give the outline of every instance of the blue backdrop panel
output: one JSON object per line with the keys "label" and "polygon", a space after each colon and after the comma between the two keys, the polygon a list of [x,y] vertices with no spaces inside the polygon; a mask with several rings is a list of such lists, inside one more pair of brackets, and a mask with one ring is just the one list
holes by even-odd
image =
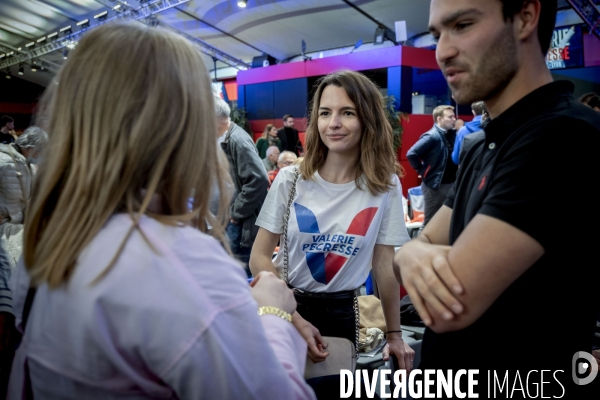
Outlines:
{"label": "blue backdrop panel", "polygon": [[413,67],[405,66],[388,67],[388,95],[393,95],[396,100],[395,107],[397,111],[408,113],[412,113],[412,103],[413,81]]}
{"label": "blue backdrop panel", "polygon": [[274,82],[267,82],[265,83],[244,85],[245,89],[245,101],[248,119],[253,120],[272,119],[276,117],[273,112],[274,104]]}
{"label": "blue backdrop panel", "polygon": [[299,78],[299,79],[295,79],[279,81],[274,82],[274,108],[273,113],[275,119],[281,119],[286,114],[290,114],[297,118],[302,118],[307,116],[308,100],[308,78]]}
{"label": "blue backdrop panel", "polygon": [[239,108],[241,108],[245,107],[245,86],[243,85],[238,85],[237,87],[238,95],[237,104]]}
{"label": "blue backdrop panel", "polygon": [[447,96],[448,86],[446,81],[441,71],[415,68],[413,74],[413,86],[412,91],[417,92],[423,95],[443,97]]}

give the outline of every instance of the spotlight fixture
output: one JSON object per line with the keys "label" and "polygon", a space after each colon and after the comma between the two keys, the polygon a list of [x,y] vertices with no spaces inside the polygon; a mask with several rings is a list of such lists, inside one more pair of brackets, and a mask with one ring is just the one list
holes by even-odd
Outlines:
{"label": "spotlight fixture", "polygon": [[383,43],[385,39],[385,28],[382,28],[378,27],[375,32],[374,41],[373,45],[379,45]]}
{"label": "spotlight fixture", "polygon": [[86,19],[76,23],[78,24],[75,24],[82,29],[86,28],[90,26],[89,19]]}
{"label": "spotlight fixture", "polygon": [[6,54],[0,54],[0,59],[4,58],[5,56],[6,58]]}
{"label": "spotlight fixture", "polygon": [[247,0],[238,0],[237,3],[238,7],[242,8],[246,8],[247,4]]}
{"label": "spotlight fixture", "polygon": [[389,40],[396,44],[395,36],[394,32],[384,26],[378,26],[378,27],[375,32],[373,45],[378,45],[383,44],[384,40]]}
{"label": "spotlight fixture", "polygon": [[31,47],[35,45],[35,42],[31,42],[29,43],[28,43],[24,46],[27,48]]}
{"label": "spotlight fixture", "polygon": [[67,49],[66,48],[63,52],[63,59],[67,60],[66,59],[68,58],[69,50]]}
{"label": "spotlight fixture", "polygon": [[35,63],[31,65],[31,72],[37,72],[37,67]]}
{"label": "spotlight fixture", "polygon": [[108,11],[104,11],[94,16],[94,19],[98,19],[99,21],[103,21],[107,19],[108,13]]}
{"label": "spotlight fixture", "polygon": [[7,69],[7,71],[5,73],[5,78],[7,79],[11,79],[12,77],[10,70],[11,69]]}
{"label": "spotlight fixture", "polygon": [[57,37],[58,36],[58,32],[54,32],[54,33],[47,35],[47,39],[50,40]]}
{"label": "spotlight fixture", "polygon": [[41,43],[45,41],[46,39],[46,37],[43,37],[41,38],[36,41],[37,43]]}
{"label": "spotlight fixture", "polygon": [[20,51],[22,50],[22,47],[18,47],[17,50]]}
{"label": "spotlight fixture", "polygon": [[22,76],[24,74],[24,70],[23,66],[19,66],[21,67],[18,70],[18,75]]}
{"label": "spotlight fixture", "polygon": [[121,7],[121,6],[122,5],[118,4],[114,6],[113,9],[115,11],[120,11]]}
{"label": "spotlight fixture", "polygon": [[71,25],[64,27],[59,30],[59,32],[64,34],[65,35],[71,34],[72,33],[72,29]]}

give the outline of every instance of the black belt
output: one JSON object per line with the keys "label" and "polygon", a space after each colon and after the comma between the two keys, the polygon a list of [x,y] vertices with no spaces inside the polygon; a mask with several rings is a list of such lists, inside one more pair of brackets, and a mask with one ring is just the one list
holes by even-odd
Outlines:
{"label": "black belt", "polygon": [[355,290],[350,290],[334,292],[311,292],[296,288],[288,284],[288,287],[294,291],[294,294],[303,297],[315,298],[330,299],[353,299],[355,295]]}

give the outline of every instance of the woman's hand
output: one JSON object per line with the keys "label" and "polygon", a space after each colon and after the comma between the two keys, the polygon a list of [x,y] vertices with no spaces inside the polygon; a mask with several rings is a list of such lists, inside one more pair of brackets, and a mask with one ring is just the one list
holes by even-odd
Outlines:
{"label": "woman's hand", "polygon": [[329,353],[325,351],[328,346],[320,334],[319,330],[303,318],[296,312],[293,316],[292,322],[300,334],[307,343],[308,356],[314,364],[325,361]]}
{"label": "woman's hand", "polygon": [[296,302],[292,290],[288,288],[284,281],[280,279],[272,273],[263,271],[258,274],[250,284],[252,296],[253,296],[259,307],[266,306],[276,307],[290,314],[294,314],[296,307]]}
{"label": "woman's hand", "polygon": [[401,333],[397,333],[391,333],[387,335],[387,343],[384,347],[382,354],[384,361],[387,361],[391,355],[395,356],[398,362],[398,369],[405,369],[409,374],[413,367],[413,361],[415,354],[414,350],[402,340]]}

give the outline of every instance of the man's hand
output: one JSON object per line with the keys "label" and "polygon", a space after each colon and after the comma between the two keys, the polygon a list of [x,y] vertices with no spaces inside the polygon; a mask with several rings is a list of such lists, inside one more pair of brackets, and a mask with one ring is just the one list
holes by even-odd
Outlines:
{"label": "man's hand", "polygon": [[455,296],[463,293],[463,288],[451,269],[447,259],[447,255],[451,248],[450,246],[435,245],[416,239],[404,245],[394,256],[394,272],[397,279],[400,274],[401,282],[408,293],[423,322],[428,326],[434,322],[426,307],[426,305],[447,320],[452,320],[455,314],[460,314],[463,310],[463,306]]}
{"label": "man's hand", "polygon": [[384,347],[382,352],[383,360],[387,361],[391,355],[395,356],[398,362],[398,369],[405,369],[409,374],[413,367],[413,362],[415,354],[414,350],[402,340],[401,332],[387,334],[387,343]]}
{"label": "man's hand", "polygon": [[314,364],[324,361],[328,357],[329,353],[324,350],[329,346],[323,339],[318,329],[299,315],[298,312],[294,312],[292,322],[300,334],[308,344],[308,356]]}

